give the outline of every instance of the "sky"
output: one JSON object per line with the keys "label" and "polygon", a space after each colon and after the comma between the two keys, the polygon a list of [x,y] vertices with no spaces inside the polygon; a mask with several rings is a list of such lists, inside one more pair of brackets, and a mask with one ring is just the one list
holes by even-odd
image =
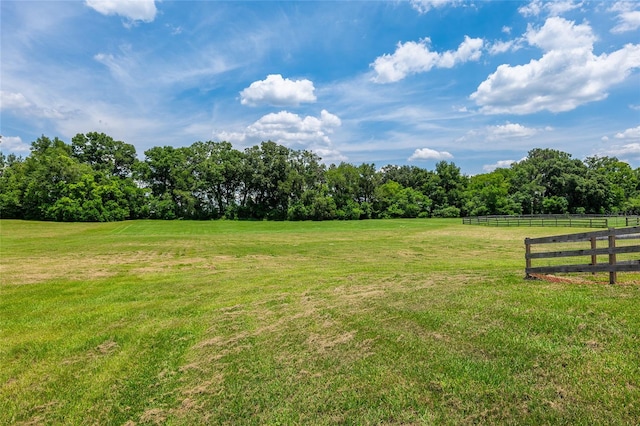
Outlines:
{"label": "sky", "polygon": [[640,168],[640,1],[467,1],[457,0],[355,1],[206,1],[132,0],[0,1],[0,151],[28,156],[30,144],[42,135],[61,138],[69,143],[75,134],[97,131],[135,146],[141,160],[146,150],[156,146],[186,147],[197,141],[230,141],[238,151],[271,140],[295,150],[312,150],[327,163],[412,165],[431,170],[442,160],[454,162],[467,175],[485,173],[523,159],[532,148],[550,148],[567,152],[579,160],[591,156],[614,156]]}

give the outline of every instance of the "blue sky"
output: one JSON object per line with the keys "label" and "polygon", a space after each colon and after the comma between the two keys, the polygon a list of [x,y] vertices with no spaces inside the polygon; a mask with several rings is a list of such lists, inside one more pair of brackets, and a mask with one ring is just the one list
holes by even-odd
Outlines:
{"label": "blue sky", "polygon": [[97,131],[134,145],[141,159],[151,146],[187,146],[198,140],[230,141],[239,150],[270,139],[293,149],[312,149],[327,163],[409,164],[432,170],[439,160],[453,161],[465,174],[477,174],[523,159],[531,148],[552,148],[570,152],[576,159],[596,155],[616,156],[640,168],[640,2],[419,0],[413,1],[156,1],[152,0],[22,1],[0,1],[1,37],[0,72],[2,152],[28,155],[30,143],[42,134],[70,141],[75,134]]}

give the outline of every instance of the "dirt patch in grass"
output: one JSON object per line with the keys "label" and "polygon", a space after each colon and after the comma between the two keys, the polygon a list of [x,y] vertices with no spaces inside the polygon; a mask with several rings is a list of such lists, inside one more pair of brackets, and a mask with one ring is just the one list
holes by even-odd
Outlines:
{"label": "dirt patch in grass", "polygon": [[135,275],[169,272],[173,272],[186,269],[198,269],[215,271],[217,262],[228,261],[229,257],[220,258],[216,256],[211,258],[197,257],[176,257],[168,253],[162,254],[147,252],[135,252],[131,253],[119,253],[107,255],[87,256],[76,255],[72,256],[37,257],[29,259],[28,264],[5,261],[0,267],[0,275],[2,275],[2,284],[16,285],[25,284],[33,284],[46,281],[62,279],[74,281],[83,281],[107,278],[125,273]]}
{"label": "dirt patch in grass", "polygon": [[96,352],[101,355],[107,355],[113,353],[118,347],[118,343],[112,340],[108,340],[99,345],[95,348]]}
{"label": "dirt patch in grass", "polygon": [[[559,276],[548,274],[530,274],[535,279],[541,280],[553,283],[580,284],[608,284],[608,275],[605,273],[599,273],[595,275],[575,276]],[[622,284],[633,285],[640,285],[640,274],[630,273],[619,273],[616,285]]]}
{"label": "dirt patch in grass", "polygon": [[324,335],[315,333],[311,333],[307,339],[306,343],[311,350],[320,353],[325,353],[331,350],[336,346],[352,341],[355,335],[355,331],[350,331],[345,333],[334,335]]}
{"label": "dirt patch in grass", "polygon": [[158,424],[162,424],[165,422],[167,415],[164,410],[156,408],[148,410],[144,412],[140,418],[140,422],[145,423]]}
{"label": "dirt patch in grass", "polygon": [[557,283],[581,284],[593,283],[593,281],[589,281],[579,277],[561,277],[553,275],[545,274],[531,274],[530,276],[534,279],[543,280],[548,282]]}

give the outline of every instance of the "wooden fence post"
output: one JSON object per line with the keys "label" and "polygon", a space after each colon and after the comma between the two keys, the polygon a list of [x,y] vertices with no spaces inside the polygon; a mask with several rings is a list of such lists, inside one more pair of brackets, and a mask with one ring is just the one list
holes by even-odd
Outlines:
{"label": "wooden fence post", "polygon": [[529,270],[531,267],[531,261],[530,257],[531,251],[531,245],[529,241],[529,238],[525,238],[525,248],[526,268],[526,274],[525,278],[527,279],[532,277],[529,274]]}
{"label": "wooden fence post", "polygon": [[[597,247],[597,241],[595,237],[591,237],[590,241],[591,243],[591,250],[595,250]],[[591,257],[591,263],[592,265],[596,265],[597,263],[597,256],[596,254],[592,254]],[[592,272],[592,276],[593,275],[597,274],[594,272],[596,271]]]}
{"label": "wooden fence post", "polygon": [[616,241],[615,228],[609,228],[608,244],[609,258],[609,264],[610,268],[609,277],[610,284],[615,284],[617,279],[617,273],[615,269],[616,263],[616,255],[615,251]]}

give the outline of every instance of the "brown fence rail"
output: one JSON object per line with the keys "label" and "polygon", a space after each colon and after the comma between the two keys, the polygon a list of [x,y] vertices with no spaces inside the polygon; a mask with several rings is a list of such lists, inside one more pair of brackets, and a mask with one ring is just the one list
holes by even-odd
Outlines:
{"label": "brown fence rail", "polygon": [[[545,274],[579,272],[609,272],[609,284],[615,284],[617,279],[617,272],[623,272],[640,271],[640,260],[630,260],[620,261],[616,259],[618,254],[640,253],[640,245],[634,245],[616,246],[616,240],[640,239],[640,226],[625,228],[611,228],[607,230],[537,238],[525,238],[526,277],[530,277],[534,274]],[[532,259],[539,259],[562,258],[575,256],[591,256],[591,263],[585,264],[560,265],[537,267],[532,267]],[[574,242],[589,242],[591,247],[587,249],[551,251],[532,253],[532,246],[540,244],[565,243],[572,243]],[[597,263],[597,255],[608,255],[608,263]],[[597,240],[608,240],[608,247],[597,248]]]}
{"label": "brown fence rail", "polygon": [[549,214],[547,215],[495,215],[466,217],[462,219],[462,224],[474,225],[495,226],[511,227],[509,226],[521,227],[525,226],[534,227],[572,227],[595,228],[605,228],[619,226],[629,226],[640,225],[640,216],[591,215],[566,215],[568,214],[556,215]]}

